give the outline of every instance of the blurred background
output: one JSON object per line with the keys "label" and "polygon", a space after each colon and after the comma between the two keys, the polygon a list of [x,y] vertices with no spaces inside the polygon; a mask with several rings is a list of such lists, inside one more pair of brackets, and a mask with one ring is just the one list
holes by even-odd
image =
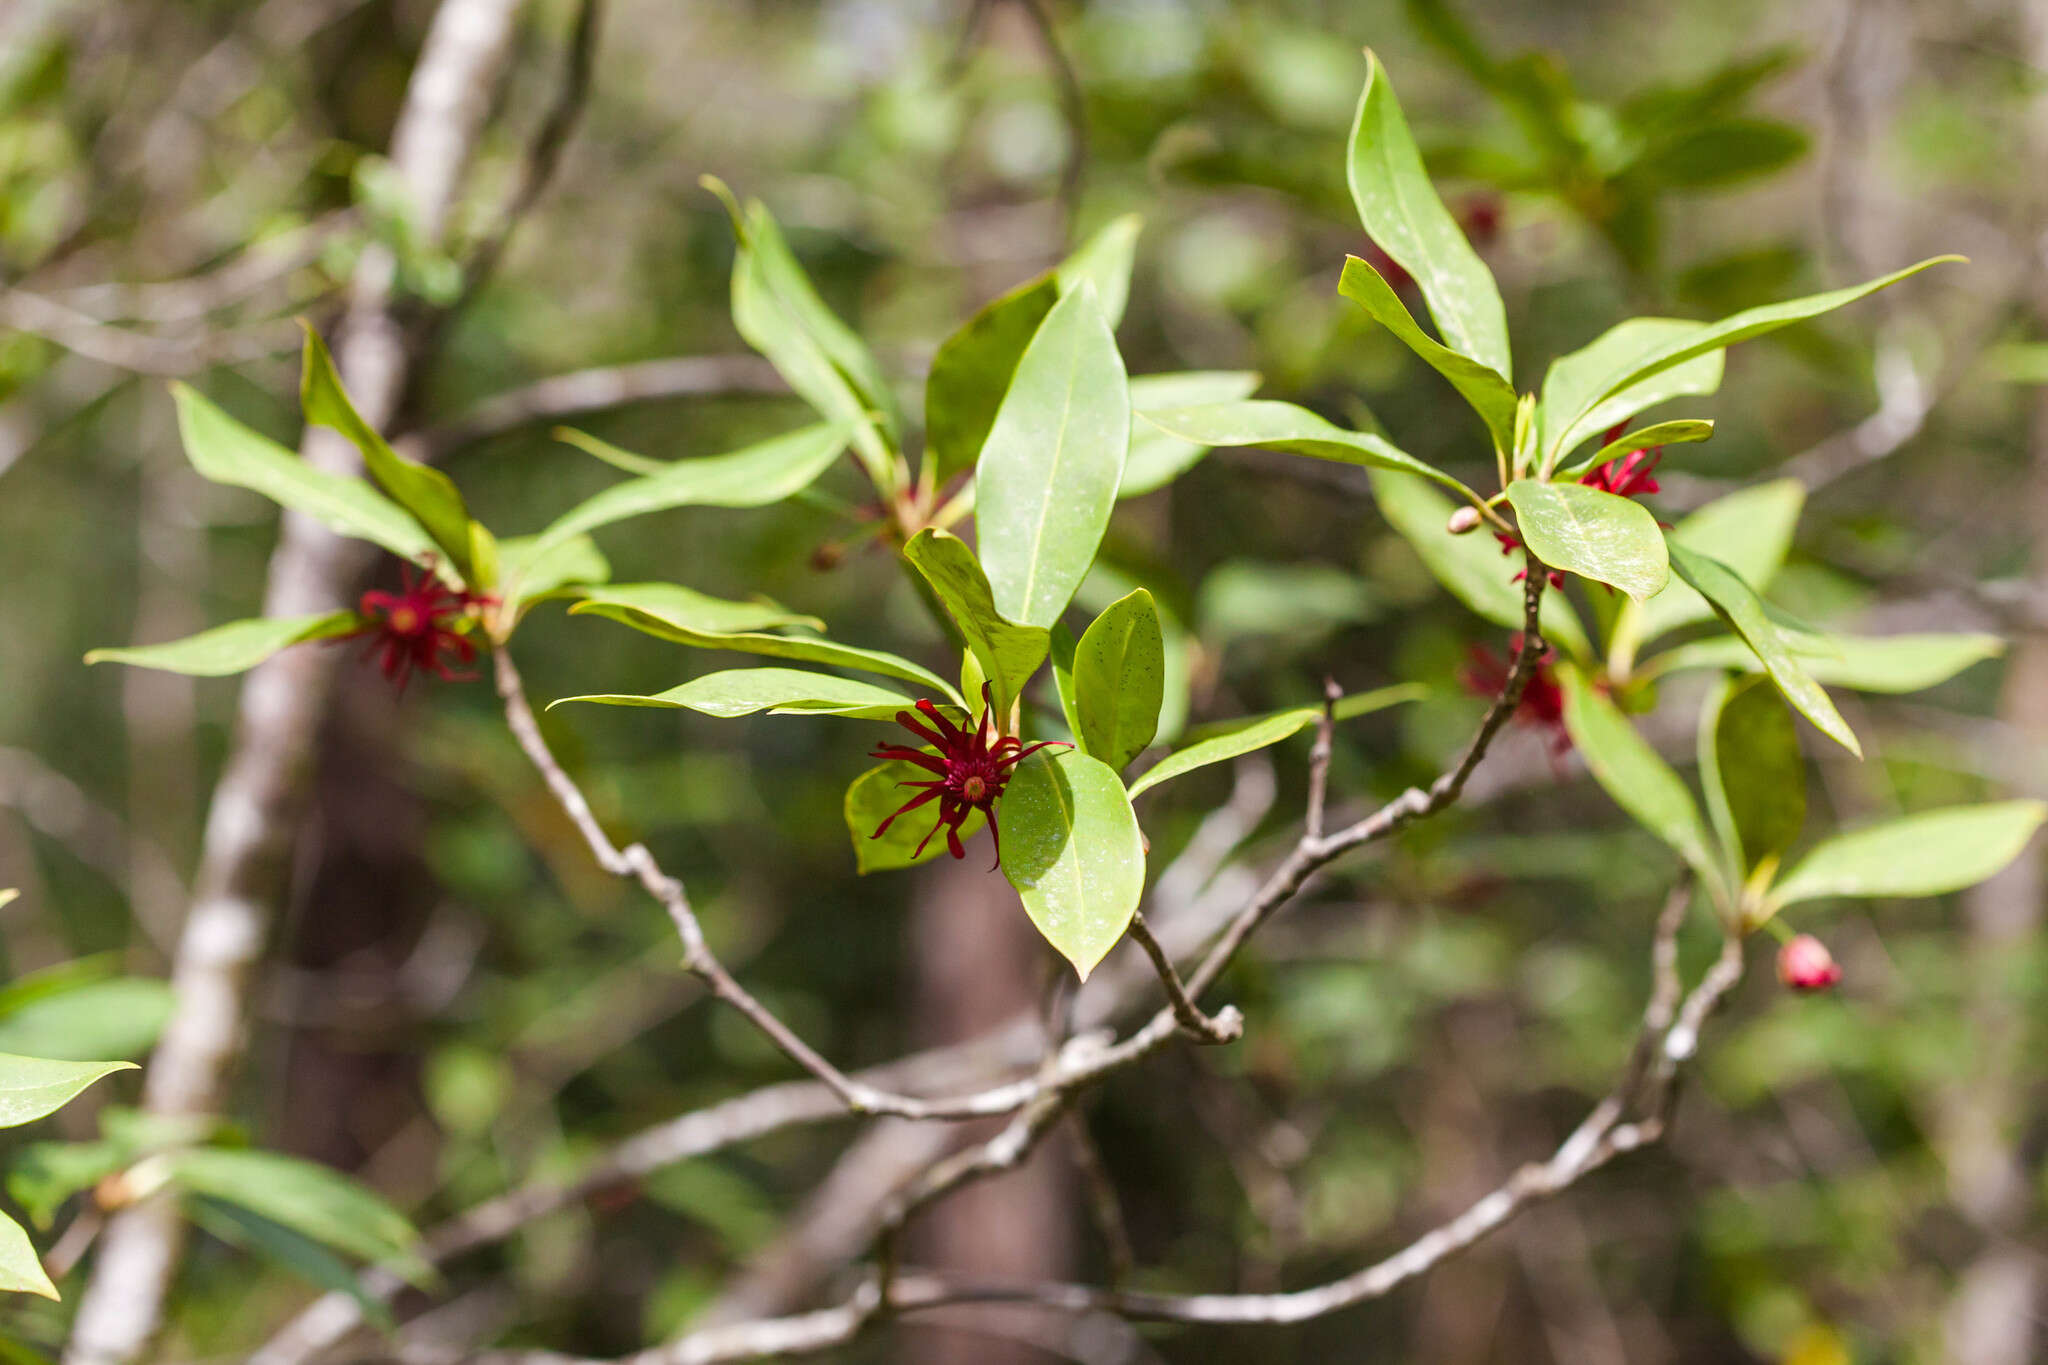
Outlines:
{"label": "blurred background", "polygon": [[[767,201],[824,294],[914,394],[935,346],[969,314],[1122,212],[1145,215],[1122,346],[1131,371],[1257,369],[1265,389],[1353,424],[1371,415],[1413,454],[1462,470],[1487,460],[1450,390],[1334,293],[1344,253],[1364,250],[1342,173],[1366,44],[1382,55],[1447,196],[1504,287],[1524,389],[1547,362],[1636,311],[1706,318],[1956,250],[1972,260],[1731,355],[1711,444],[1674,450],[1656,507],[1665,519],[1748,480],[1792,474],[1811,494],[1778,605],[1829,626],[2002,631],[2013,649],[1928,694],[1842,701],[1872,759],[1813,754],[1816,803],[1836,821],[2048,785],[2048,417],[2040,245],[2048,223],[2048,7],[2019,0],[1342,3],[1278,0],[606,0],[578,87],[579,4],[530,0],[517,16],[444,226],[413,222],[385,155],[436,6],[426,0],[13,0],[0,18],[0,881],[24,894],[0,911],[0,1051],[143,1058],[161,1027],[209,796],[234,737],[238,684],[81,665],[89,647],[161,640],[260,611],[277,525],[270,503],[199,480],[181,456],[165,381],[180,378],[287,444],[298,441],[295,313],[332,324],[367,252],[395,261],[394,311],[419,323],[389,431],[437,458],[501,532],[530,531],[617,475],[549,436],[559,420],[658,459],[720,453],[805,419],[729,323],[730,228],[700,174]],[[891,1326],[831,1356],[851,1362],[1937,1362],[2007,1365],[2043,1358],[2046,961],[2040,856],[1966,896],[1805,917],[1847,967],[1838,993],[1794,998],[1757,970],[1716,1028],[1668,1145],[1624,1160],[1393,1297],[1300,1328],[1171,1330],[964,1312]],[[1550,1149],[1615,1074],[1646,994],[1649,927],[1678,867],[1533,731],[1514,732],[1458,810],[1339,870],[1278,921],[1218,990],[1253,1020],[1239,1047],[1171,1051],[1105,1089],[1028,1167],[944,1205],[916,1228],[913,1259],[1003,1273],[1102,1280],[1122,1254],[1091,1212],[1083,1172],[1099,1164],[1116,1190],[1138,1285],[1187,1291],[1305,1286],[1386,1252]],[[256,1143],[351,1171],[427,1226],[668,1116],[793,1075],[788,1063],[684,976],[659,909],[597,872],[508,739],[487,683],[390,686],[350,653],[326,702],[226,1113]],[[687,882],[726,961],[799,1031],[848,1068],[982,1033],[1038,1001],[1048,956],[980,858],[858,880],[839,802],[873,735],[835,720],[756,723],[593,708],[551,716],[548,734],[619,834],[648,840]],[[1214,719],[1403,680],[1430,684],[1430,699],[1345,728],[1334,781],[1360,801],[1432,775],[1482,709],[1458,682],[1470,645],[1504,641],[1439,591],[1348,469],[1228,450],[1120,509],[1110,537],[1117,574],[1153,587],[1185,633],[1189,715]],[[844,1283],[848,1198],[904,1176],[946,1139],[839,1121],[665,1168],[451,1262],[433,1304],[449,1341],[617,1355],[696,1324],[815,1305]],[[824,506],[663,514],[603,534],[617,576],[777,598],[854,639],[938,663],[944,648],[889,555]],[[174,1284],[156,1359],[240,1358],[317,1292],[288,1267],[200,1232]],[[729,663],[543,606],[515,646],[534,696],[655,691]],[[1299,818],[1306,745],[1177,783],[1140,810],[1161,866],[1227,801],[1249,866],[1285,847]],[[55,1358],[94,1262],[83,1236],[59,1258],[66,1304],[0,1303],[8,1359]],[[27,1136],[85,1138],[140,1089],[120,1076]],[[1644,723],[1679,758],[1692,748],[1684,698]],[[530,385],[595,370],[574,392]]]}

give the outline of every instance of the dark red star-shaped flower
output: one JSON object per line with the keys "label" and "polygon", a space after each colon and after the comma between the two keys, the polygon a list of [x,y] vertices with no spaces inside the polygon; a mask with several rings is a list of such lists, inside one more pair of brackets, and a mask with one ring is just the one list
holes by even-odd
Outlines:
{"label": "dark red star-shaped flower", "polygon": [[362,594],[358,611],[367,621],[356,637],[366,637],[383,673],[402,692],[414,672],[425,672],[447,681],[471,680],[475,674],[455,672],[454,665],[473,662],[477,649],[461,628],[472,609],[487,600],[445,585],[431,570],[416,575],[410,564],[402,569],[402,587],[398,594],[375,589]]}
{"label": "dark red star-shaped flower", "polygon": [[[1564,723],[1564,695],[1551,667],[1556,651],[1546,649],[1526,682],[1514,716],[1517,723],[1545,731],[1553,758],[1570,751],[1574,744]],[[1504,692],[1510,676],[1513,655],[1521,649],[1522,636],[1519,632],[1511,638],[1511,652],[1505,659],[1484,645],[1474,644],[1468,650],[1468,662],[1459,675],[1461,684],[1472,694],[1492,699]]]}
{"label": "dark red star-shaped flower", "polygon": [[1070,748],[1063,741],[1041,741],[1027,746],[1016,736],[998,735],[989,685],[982,688],[984,708],[978,723],[971,730],[954,724],[927,698],[915,703],[923,721],[908,711],[897,712],[896,721],[937,751],[892,744],[880,745],[870,756],[912,763],[934,775],[928,780],[902,782],[902,786],[921,790],[885,819],[871,837],[879,838],[899,816],[933,801],[939,802],[939,819],[915,851],[920,854],[942,827],[947,833],[948,850],[955,859],[966,857],[959,830],[975,809],[986,815],[999,863],[1000,843],[994,804],[1002,794],[1013,767],[1030,754],[1055,744]]}

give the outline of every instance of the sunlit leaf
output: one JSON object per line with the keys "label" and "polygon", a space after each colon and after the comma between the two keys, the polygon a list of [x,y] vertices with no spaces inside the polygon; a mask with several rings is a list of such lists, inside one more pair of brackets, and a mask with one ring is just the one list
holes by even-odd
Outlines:
{"label": "sunlit leaf", "polygon": [[1585,441],[1669,398],[1712,394],[1722,380],[1724,355],[1714,348],[1602,399],[1602,388],[1616,372],[1643,358],[1696,338],[1706,330],[1706,324],[1680,319],[1645,317],[1623,321],[1581,349],[1556,359],[1545,374],[1538,411],[1539,452],[1552,466]]}
{"label": "sunlit leaf", "polygon": [[1356,303],[1452,384],[1481,418],[1498,449],[1513,450],[1517,395],[1508,380],[1492,365],[1433,341],[1415,322],[1395,292],[1370,264],[1355,256],[1346,258],[1338,293]]}
{"label": "sunlit leaf", "polygon": [[[1761,592],[1774,580],[1789,550],[1806,492],[1797,480],[1783,479],[1746,488],[1710,502],[1679,521],[1666,537],[1667,545],[1677,545],[1720,561]],[[1648,642],[1678,627],[1714,618],[1713,606],[1683,580],[1671,582],[1663,592],[1634,610],[1641,613],[1632,628],[1640,642]]]}
{"label": "sunlit leaf", "polygon": [[1275,400],[1245,400],[1139,412],[1138,422],[1183,441],[1209,447],[1264,447],[1338,462],[1417,475],[1463,494],[1465,488],[1457,479],[1407,454],[1376,434],[1348,431],[1301,407]]}
{"label": "sunlit leaf", "polygon": [[[1131,796],[1195,770],[1264,748],[1288,738],[1315,722],[1322,713],[1322,707],[1304,706],[1202,727],[1193,733],[1188,742],[1153,765],[1130,785]],[[1399,684],[1341,698],[1332,707],[1335,720],[1342,721],[1423,697],[1428,689],[1416,684]]]}
{"label": "sunlit leaf", "polygon": [[1074,653],[1073,675],[1078,725],[1076,736],[1085,752],[1119,771],[1150,744],[1156,731],[1164,684],[1164,647],[1159,618],[1150,593],[1140,588],[1108,607],[1084,632]]}
{"label": "sunlit leaf", "polygon": [[1508,486],[1508,497],[1516,513],[1519,531],[1530,549],[1547,565],[1610,585],[1641,601],[1664,589],[1670,570],[1663,534],[1649,511],[1636,501],[1581,484],[1517,480]]}
{"label": "sunlit leaf", "polygon": [[22,1125],[54,1112],[98,1079],[117,1071],[135,1069],[132,1063],[121,1061],[73,1061],[0,1054],[0,1128]]}
{"label": "sunlit leaf", "polygon": [[[1905,694],[1938,685],[1975,664],[2003,654],[2006,641],[1989,634],[1908,634],[1884,637],[1818,636],[1781,631],[1782,638],[1798,657],[1802,668],[1819,683],[1879,694]],[[1658,671],[1710,668],[1761,669],[1762,663],[1741,639],[1725,636],[1681,645],[1656,656]]]}
{"label": "sunlit leaf", "polygon": [[996,810],[1002,839],[1001,867],[1042,936],[1072,963],[1083,981],[1123,934],[1142,898],[1145,879],[1144,843],[1122,782],[1108,765],[1075,750],[1043,750],[1016,767]]}
{"label": "sunlit leaf", "polygon": [[286,647],[308,641],[329,640],[351,634],[361,628],[364,621],[352,610],[289,618],[253,618],[224,624],[185,638],[149,646],[101,648],[86,654],[86,664],[113,662],[197,676],[224,676],[246,671]]}
{"label": "sunlit leaf", "polygon": [[1147,413],[1185,407],[1232,402],[1250,397],[1261,381],[1258,373],[1246,371],[1197,371],[1136,377],[1130,380],[1130,396],[1134,414],[1131,443],[1118,493],[1119,499],[1140,496],[1170,484],[1209,453],[1211,446],[1175,436],[1145,418]]}
{"label": "sunlit leaf", "polygon": [[774,714],[825,714],[864,719],[890,719],[913,704],[909,697],[871,684],[830,674],[770,667],[719,671],[701,676],[657,695],[597,694],[562,698],[550,704],[550,708],[572,702],[690,710],[719,718],[733,718],[767,712]]}
{"label": "sunlit leaf", "polygon": [[972,551],[956,536],[928,527],[909,542],[903,553],[924,578],[963,636],[984,677],[990,681],[998,714],[1007,714],[1010,704],[1046,657],[1050,641],[1046,628],[1013,622],[996,608],[991,587]]}
{"label": "sunlit leaf", "polygon": [[2023,852],[2048,813],[2048,804],[2022,800],[1951,808],[1885,821],[1824,840],[1779,879],[1769,893],[1768,906],[1773,909],[1799,901],[1831,897],[1916,897],[1937,895],[1969,887],[1999,872]]}
{"label": "sunlit leaf", "polygon": [[60,1300],[60,1295],[44,1270],[26,1231],[10,1217],[0,1213],[0,1291],[35,1294],[52,1300]]}

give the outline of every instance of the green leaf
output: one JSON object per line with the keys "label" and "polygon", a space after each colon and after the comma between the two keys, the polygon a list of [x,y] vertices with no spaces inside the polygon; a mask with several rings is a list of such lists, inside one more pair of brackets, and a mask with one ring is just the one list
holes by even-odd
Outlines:
{"label": "green leaf", "polygon": [[1864,283],[1802,298],[1748,309],[1643,353],[1626,358],[1593,387],[1594,395],[1581,411],[1572,414],[1567,432],[1588,424],[1596,406],[1613,399],[1678,365],[1700,355],[1828,313],[1943,262],[1962,261],[1962,257],[1950,255],[1931,258]]}
{"label": "green leaf", "polygon": [[1513,450],[1517,395],[1508,380],[1493,366],[1436,342],[1418,326],[1397,295],[1373,267],[1358,257],[1348,255],[1340,279],[1339,294],[1353,301],[1447,379],[1481,418],[1499,450]]}
{"label": "green leaf", "polygon": [[1680,854],[1725,905],[1727,889],[1709,832],[1691,795],[1678,775],[1642,738],[1616,706],[1573,665],[1561,664],[1557,670],[1565,695],[1565,723],[1595,780],[1631,818]]}
{"label": "green leaf", "polygon": [[1326,460],[1416,475],[1469,497],[1469,492],[1457,479],[1405,453],[1377,435],[1346,430],[1304,408],[1277,400],[1246,400],[1140,412],[1139,422],[1177,439],[1207,447],[1264,447]]}
{"label": "green leaf", "polygon": [[1651,513],[1635,501],[1578,483],[1541,483],[1527,479],[1511,482],[1507,491],[1524,541],[1546,565],[1614,586],[1639,601],[1663,590],[1671,572],[1663,535]]}
{"label": "green leaf", "polygon": [[485,591],[492,585],[478,577],[472,551],[471,518],[453,482],[442,471],[403,459],[360,415],[343,388],[325,344],[310,324],[301,321],[306,335],[301,380],[301,400],[306,422],[336,429],[359,449],[371,478],[428,533],[466,583]]}
{"label": "green leaf", "polygon": [[1809,144],[1805,132],[1791,124],[1761,118],[1729,118],[1691,128],[1637,161],[1631,170],[1666,187],[1693,190],[1727,185],[1773,173],[1804,156]]}
{"label": "green leaf", "polygon": [[1118,494],[1119,499],[1140,496],[1170,484],[1206,455],[1211,447],[1171,435],[1145,418],[1149,413],[1184,407],[1233,402],[1250,397],[1262,380],[1254,371],[1197,371],[1144,376],[1131,379],[1129,387],[1134,416],[1131,442]]}
{"label": "green leaf", "polygon": [[1800,901],[1831,897],[1917,897],[1938,895],[1972,886],[2002,870],[2023,852],[2048,813],[2048,806],[2038,801],[2021,800],[1951,808],[1893,819],[1824,840],[1778,881],[1766,899],[1770,911]]}
{"label": "green leaf", "polygon": [[235,1203],[196,1195],[186,1204],[196,1223],[223,1241],[242,1248],[304,1280],[322,1291],[342,1294],[355,1300],[369,1322],[388,1331],[396,1325],[387,1304],[364,1290],[354,1269],[319,1243],[285,1225],[263,1217]]}
{"label": "green leaf", "polygon": [[15,1153],[7,1169],[7,1193],[26,1211],[37,1227],[47,1229],[52,1225],[65,1202],[136,1161],[140,1153],[130,1143],[108,1140],[82,1143],[44,1142],[26,1144]]}
{"label": "green leaf", "polygon": [[0,1291],[35,1294],[56,1301],[61,1297],[45,1271],[25,1229],[5,1214],[0,1214]]}
{"label": "green leaf", "polygon": [[[779,502],[815,482],[846,445],[846,430],[841,427],[820,424],[766,440],[727,454],[679,461],[654,474],[621,482],[584,501],[533,537],[528,555],[536,557],[573,537],[610,524],[652,513],[686,506],[757,507]],[[600,442],[565,428],[556,434],[571,444],[586,448]]]}
{"label": "green leaf", "polygon": [[1164,683],[1164,647],[1159,618],[1150,593],[1141,588],[1112,604],[1085,630],[1074,653],[1073,679],[1079,723],[1076,735],[1084,752],[1120,771],[1151,743],[1156,730]]}
{"label": "green leaf", "polygon": [[1103,317],[1112,332],[1120,325],[1125,311],[1137,243],[1143,220],[1139,214],[1127,214],[1110,221],[1054,270],[1061,297],[1078,292],[1083,285],[1092,285]]}
{"label": "green leaf", "polygon": [[1061,295],[1057,279],[1043,275],[991,301],[937,349],[926,383],[926,451],[939,484],[974,466],[1024,351]]}
{"label": "green leaf", "polygon": [[1708,813],[1724,849],[1739,859],[1737,880],[1765,859],[1779,857],[1797,840],[1806,819],[1806,773],[1795,724],[1781,698],[1758,680],[1725,680],[1702,710],[1699,757]]}
{"label": "green leaf", "polygon": [[[855,853],[858,874],[904,868],[927,862],[946,853],[948,846],[943,834],[928,840],[938,813],[937,802],[929,803],[891,823],[879,838],[874,833],[895,811],[921,792],[899,784],[930,779],[932,774],[916,765],[896,759],[862,773],[849,787],[844,798],[844,814]],[[963,841],[974,836],[986,822],[984,815],[976,808],[959,830]]]}
{"label": "green leaf", "polygon": [[[2005,641],[1989,634],[1911,634],[1883,637],[1818,636],[1780,632],[1808,674],[1820,683],[1880,694],[1903,694],[1938,685],[1977,663],[2003,654]],[[1763,666],[1746,644],[1732,636],[1684,644],[1657,656],[1655,663],[1660,673],[1695,668],[1759,669]]]}
{"label": "green leaf", "polygon": [[0,1127],[16,1127],[53,1113],[98,1079],[117,1071],[135,1069],[132,1063],[121,1061],[73,1061],[0,1054]]}
{"label": "green leaf", "polygon": [[665,640],[698,648],[717,649],[851,668],[912,681],[940,696],[965,705],[950,683],[925,668],[893,654],[814,638],[771,634],[749,629],[717,629],[720,623],[755,619],[771,625],[802,624],[822,628],[822,623],[789,613],[772,603],[740,603],[717,600],[670,583],[644,583],[592,589],[569,612],[608,617]]}
{"label": "green leaf", "polygon": [[[1446,589],[1482,618],[1511,629],[1520,629],[1524,619],[1523,589],[1512,577],[1521,569],[1521,558],[1503,555],[1499,545],[1484,527],[1462,536],[1451,535],[1446,526],[1453,505],[1430,489],[1410,479],[1375,471],[1370,475],[1375,498],[1388,522],[1411,544],[1430,571]],[[1571,606],[1561,593],[1546,592],[1542,600],[1540,622],[1545,640],[1580,658],[1590,657],[1587,638]]]}
{"label": "green leaf", "polygon": [[[1706,504],[1680,521],[1666,537],[1667,545],[1677,545],[1721,561],[1760,591],[1770,585],[1787,557],[1806,492],[1797,480],[1783,479],[1741,490]],[[1639,607],[1639,622],[1633,627],[1640,642],[1646,643],[1676,628],[1714,618],[1714,608],[1682,579]]]}
{"label": "green leaf", "polygon": [[524,606],[576,586],[602,584],[610,579],[610,565],[593,540],[586,535],[578,535],[535,550],[540,538],[536,536],[510,538],[499,543],[500,571],[505,596],[516,606]]}
{"label": "green leaf", "polygon": [[[1187,743],[1151,767],[1129,786],[1133,798],[1148,789],[1186,773],[1261,749],[1291,737],[1316,721],[1323,708],[1303,706],[1203,727]],[[1332,709],[1339,722],[1425,696],[1428,690],[1417,684],[1399,684],[1341,698]]]}
{"label": "green leaf", "polygon": [[173,384],[183,447],[195,470],[210,481],[249,489],[285,507],[303,514],[342,535],[370,541],[408,560],[422,562],[434,553],[434,541],[416,520],[361,479],[329,473],[306,463],[297,453],[242,425],[187,385]]}
{"label": "green leaf", "polygon": [[1588,460],[1565,471],[1570,474],[1581,475],[1638,451],[1671,445],[1702,442],[1710,438],[1714,430],[1714,422],[1695,419],[1678,419],[1655,424],[1626,433],[1598,449]]}
{"label": "green leaf", "polygon": [[550,704],[550,708],[572,702],[691,710],[719,718],[743,717],[765,711],[774,714],[830,714],[866,719],[892,719],[897,711],[910,709],[912,699],[869,683],[803,670],[770,667],[716,671],[655,695],[599,694],[562,698]]}
{"label": "green leaf", "polygon": [[1016,623],[997,610],[990,585],[972,551],[959,538],[941,530],[925,528],[904,547],[905,556],[928,583],[963,636],[984,677],[990,681],[998,715],[1007,715],[1013,702],[1047,654],[1051,638],[1044,627]]}
{"label": "green leaf", "polygon": [[979,554],[1000,613],[1028,625],[1049,626],[1062,612],[1091,565],[1107,524],[1121,478],[1131,432],[1131,412],[1123,363],[1090,286],[1086,285],[1054,306],[1023,356],[981,453],[977,469],[976,529]]}
{"label": "green leaf", "polygon": [[418,1236],[405,1216],[370,1190],[329,1167],[272,1152],[200,1146],[168,1154],[171,1181],[182,1189],[234,1205],[281,1225],[314,1242],[391,1270],[415,1285],[430,1283],[435,1274],[418,1253]]}
{"label": "green leaf", "polygon": [[113,662],[198,676],[223,676],[246,671],[286,647],[306,641],[333,639],[350,635],[364,624],[354,611],[341,611],[319,615],[287,618],[253,618],[224,624],[182,639],[149,646],[100,648],[84,655],[86,664]]}
{"label": "green leaf", "polygon": [[175,999],[168,983],[148,977],[85,982],[23,1003],[0,1017],[0,1053],[75,1061],[119,1057],[140,1057],[154,1044],[170,1014]]}
{"label": "green leaf", "polygon": [[1368,52],[1369,69],[1352,130],[1347,159],[1347,180],[1363,226],[1377,244],[1417,281],[1442,336],[1451,348],[1492,370],[1505,381],[1511,374],[1509,344],[1502,302],[1494,280],[1429,181],[1422,160],[1378,57]]}
{"label": "green leaf", "polygon": [[1578,445],[1657,404],[1679,396],[1700,396],[1716,392],[1723,376],[1724,356],[1718,348],[1710,350],[1602,400],[1600,391],[1616,372],[1674,345],[1689,342],[1707,330],[1706,324],[1688,320],[1647,317],[1625,320],[1579,350],[1556,359],[1546,372],[1539,405],[1539,449],[1542,465],[1553,468]]}
{"label": "green leaf", "polygon": [[1718,561],[1678,545],[1671,546],[1672,566],[1687,583],[1709,601],[1727,624],[1747,642],[1785,698],[1823,732],[1861,758],[1860,744],[1825,692],[1799,665],[1753,590],[1732,570]]}
{"label": "green leaf", "polygon": [[1081,723],[1074,676],[1075,658],[1078,642],[1064,622],[1056,622],[1050,633],[1050,656],[1056,696],[1060,704],[1062,715],[1070,733],[1078,740],[1081,732]]}
{"label": "green leaf", "polygon": [[1123,934],[1142,898],[1145,879],[1144,842],[1122,782],[1107,764],[1074,750],[1043,750],[1014,768],[998,810],[1002,844],[1001,866],[1039,932],[1070,961],[1083,981]]}

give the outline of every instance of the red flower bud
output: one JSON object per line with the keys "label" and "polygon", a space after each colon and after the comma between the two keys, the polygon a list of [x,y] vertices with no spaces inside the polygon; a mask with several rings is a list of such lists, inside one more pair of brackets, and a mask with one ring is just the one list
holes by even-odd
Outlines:
{"label": "red flower bud", "polygon": [[1777,969],[1780,980],[1786,986],[1799,991],[1816,991],[1829,989],[1840,982],[1844,973],[1824,943],[1812,935],[1800,934],[1784,944],[1777,959]]}

